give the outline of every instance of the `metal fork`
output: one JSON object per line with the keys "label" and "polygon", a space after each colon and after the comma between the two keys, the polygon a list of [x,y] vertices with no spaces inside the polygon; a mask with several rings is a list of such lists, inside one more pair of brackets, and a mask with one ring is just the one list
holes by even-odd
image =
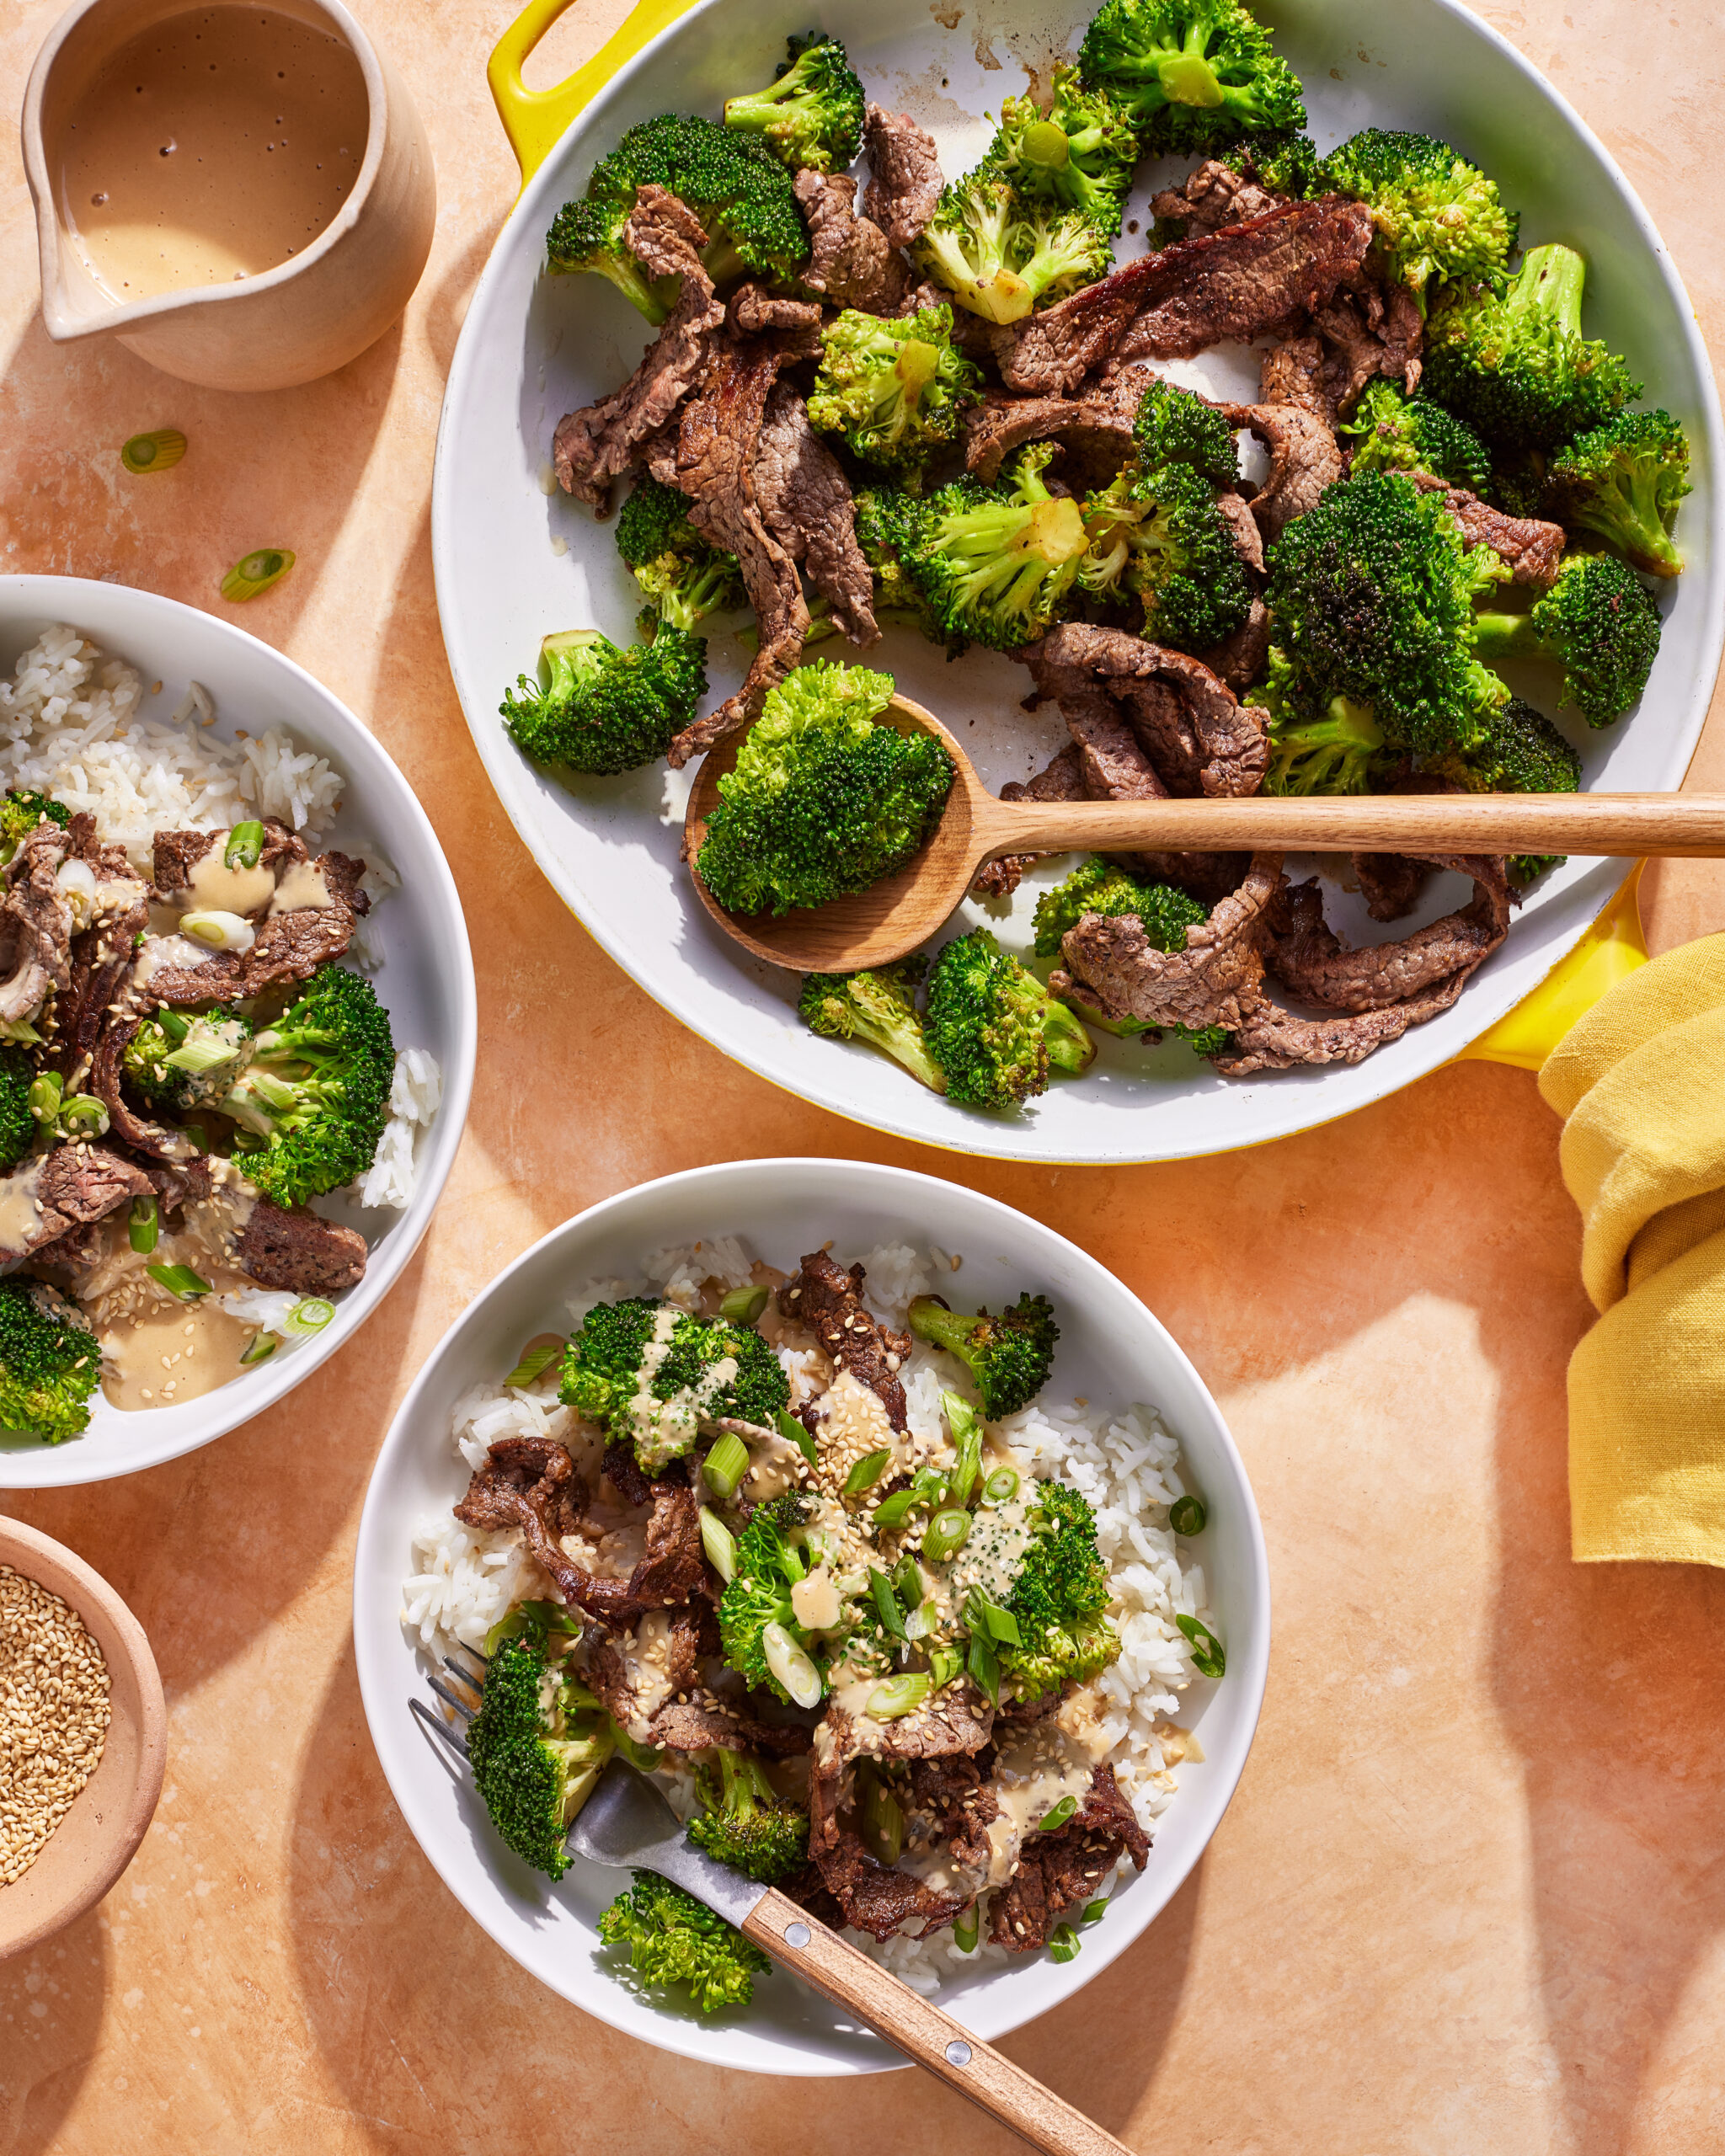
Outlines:
{"label": "metal fork", "polygon": [[[955,2091],[1049,2156],[1130,2156],[1124,2145],[779,1891],[760,1886],[691,1844],[660,1790],[617,1757],[604,1770],[571,1827],[569,1846],[579,1856],[606,1867],[649,1870],[669,1879],[734,1924],[748,1939]],[[419,1722],[466,1765],[465,1732],[478,1711],[434,1673],[427,1680],[431,1691],[459,1720],[459,1727],[416,1697],[407,1703]],[[478,1698],[483,1679],[446,1655],[442,1666]],[[487,1659],[474,1650],[465,1650],[483,1670]]]}

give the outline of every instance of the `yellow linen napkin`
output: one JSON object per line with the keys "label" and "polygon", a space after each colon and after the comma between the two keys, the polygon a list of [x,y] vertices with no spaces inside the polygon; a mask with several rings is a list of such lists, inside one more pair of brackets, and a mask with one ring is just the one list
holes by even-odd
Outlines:
{"label": "yellow linen napkin", "polygon": [[1578,1346],[1568,1369],[1572,1554],[1578,1561],[1657,1560],[1725,1565],[1725,935],[1713,935],[1659,957],[1620,983],[1563,1038],[1539,1074],[1542,1097],[1566,1121],[1559,1153],[1565,1183],[1583,1212],[1583,1281],[1601,1317]]}

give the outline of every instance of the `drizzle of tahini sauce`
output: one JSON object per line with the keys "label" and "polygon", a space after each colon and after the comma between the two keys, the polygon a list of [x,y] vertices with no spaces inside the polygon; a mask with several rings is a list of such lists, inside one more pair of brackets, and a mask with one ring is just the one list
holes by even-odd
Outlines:
{"label": "drizzle of tahini sauce", "polygon": [[135,1314],[119,1315],[99,1333],[103,1350],[103,1391],[109,1403],[123,1410],[145,1410],[182,1404],[215,1390],[240,1374],[240,1357],[254,1336],[256,1328],[201,1300],[147,1308]]}
{"label": "drizzle of tahini sauce", "polygon": [[293,862],[281,875],[270,907],[271,915],[291,911],[329,907],[334,901],[324,875],[313,862]]}
{"label": "drizzle of tahini sauce", "polygon": [[16,1258],[26,1252],[41,1234],[41,1207],[37,1195],[44,1162],[39,1158],[0,1178],[0,1258]]}
{"label": "drizzle of tahini sauce", "polygon": [[723,1357],[707,1369],[697,1386],[683,1388],[664,1400],[653,1392],[653,1380],[665,1360],[678,1321],[688,1314],[675,1305],[665,1304],[655,1313],[654,1329],[636,1374],[637,1389],[626,1412],[639,1465],[649,1475],[692,1445],[702,1417],[710,1412],[718,1396],[739,1374],[735,1358]]}
{"label": "drizzle of tahini sauce", "polygon": [[150,937],[142,949],[132,975],[131,988],[134,994],[142,995],[158,972],[190,970],[203,966],[218,955],[211,948],[178,934]]}
{"label": "drizzle of tahini sauce", "polygon": [[214,843],[194,865],[189,883],[182,894],[175,894],[180,911],[222,910],[244,916],[272,902],[277,890],[274,873],[259,863],[249,868],[227,866],[224,854],[229,833],[216,832]]}

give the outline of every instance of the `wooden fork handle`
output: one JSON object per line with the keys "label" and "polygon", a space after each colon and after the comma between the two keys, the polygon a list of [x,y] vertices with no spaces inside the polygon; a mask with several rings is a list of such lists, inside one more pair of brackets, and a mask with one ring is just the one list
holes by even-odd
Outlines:
{"label": "wooden fork handle", "polygon": [[1048,2156],[1131,2156],[1123,2144],[781,1892],[769,1888],[740,1928],[750,1940],[966,2099]]}

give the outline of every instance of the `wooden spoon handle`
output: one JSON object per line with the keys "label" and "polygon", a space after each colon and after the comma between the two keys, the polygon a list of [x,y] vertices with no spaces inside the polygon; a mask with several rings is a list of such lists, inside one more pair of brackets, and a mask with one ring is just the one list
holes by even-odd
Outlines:
{"label": "wooden spoon handle", "polygon": [[777,1890],[770,1888],[740,1927],[749,1939],[960,2095],[1049,2156],[1130,2156],[1124,2145]]}
{"label": "wooden spoon handle", "polygon": [[1072,803],[993,803],[980,806],[972,835],[979,862],[1009,852],[1159,851],[1377,851],[1423,855],[1725,856],[1725,796],[1587,793],[1575,795],[1463,794],[1179,799]]}

